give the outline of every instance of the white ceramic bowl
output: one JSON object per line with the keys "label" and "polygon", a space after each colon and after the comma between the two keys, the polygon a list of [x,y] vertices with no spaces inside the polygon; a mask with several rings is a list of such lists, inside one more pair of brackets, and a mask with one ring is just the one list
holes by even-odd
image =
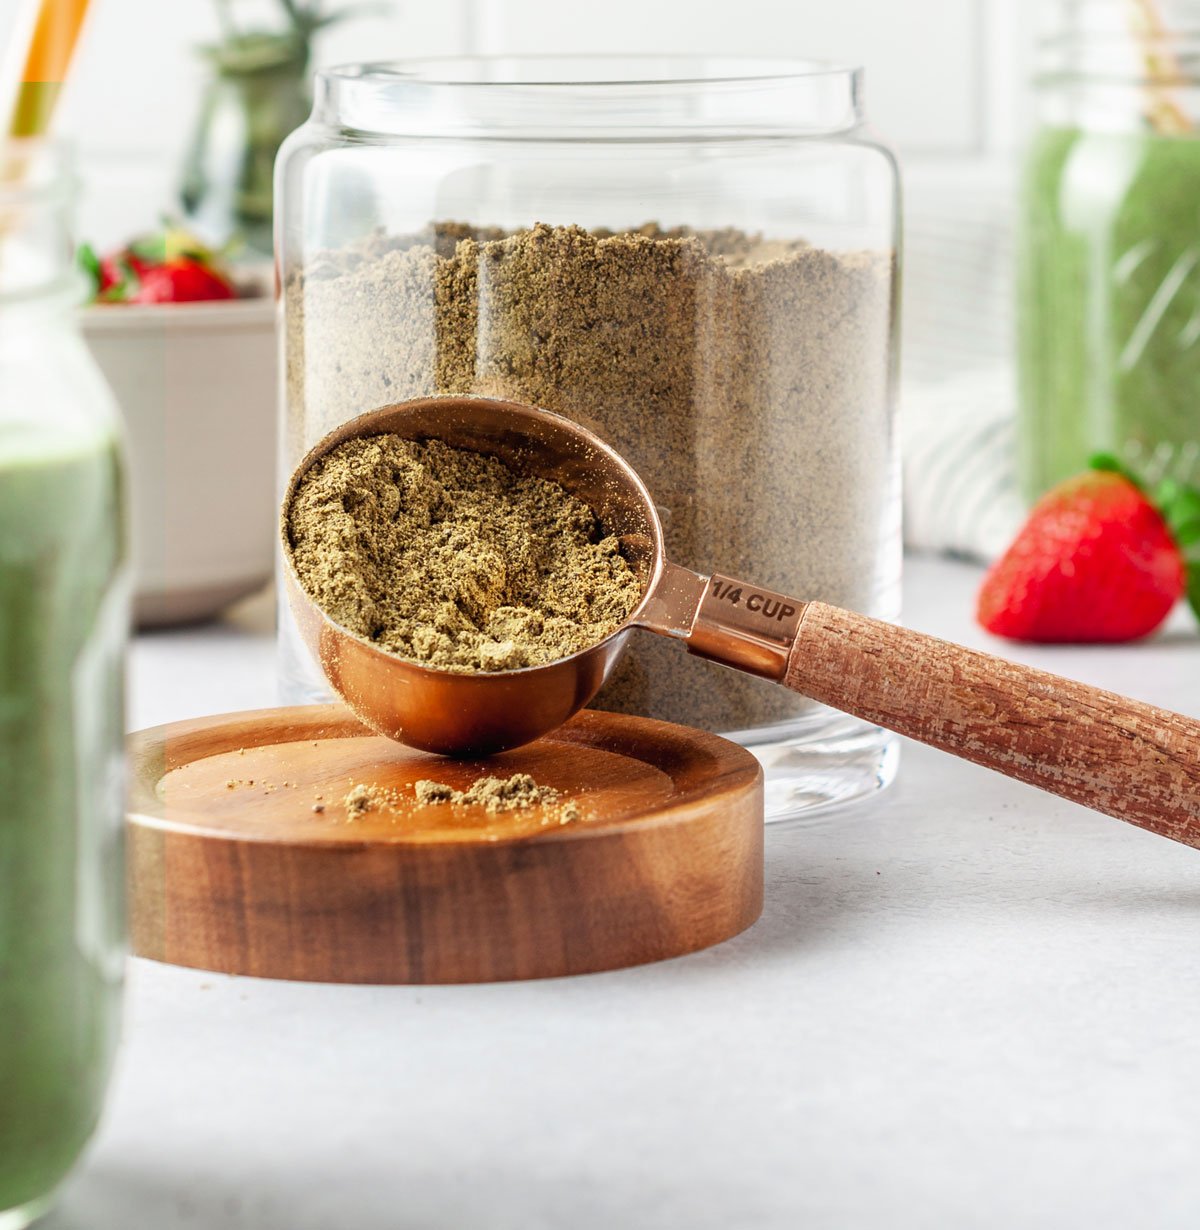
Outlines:
{"label": "white ceramic bowl", "polygon": [[141,627],[210,617],[235,600],[261,587],[272,573],[275,532],[275,441],[276,365],[273,300],[265,297],[216,303],[93,306],[82,310],[82,330],[93,354],[115,394],[127,425],[130,460],[136,619]]}

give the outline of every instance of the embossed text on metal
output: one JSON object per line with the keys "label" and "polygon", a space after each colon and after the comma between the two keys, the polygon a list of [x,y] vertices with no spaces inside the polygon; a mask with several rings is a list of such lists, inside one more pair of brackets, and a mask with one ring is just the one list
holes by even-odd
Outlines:
{"label": "embossed text on metal", "polygon": [[710,577],[686,643],[691,652],[776,681],[783,678],[805,604],[796,599],[718,574]]}

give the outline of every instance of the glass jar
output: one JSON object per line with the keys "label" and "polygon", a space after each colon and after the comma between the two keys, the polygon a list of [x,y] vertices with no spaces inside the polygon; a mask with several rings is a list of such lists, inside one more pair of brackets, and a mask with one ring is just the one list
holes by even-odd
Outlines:
{"label": "glass jar", "polygon": [[1150,5],[1118,0],[1079,0],[1057,4],[1052,33],[1042,42],[1038,89],[1038,128],[1027,154],[1023,178],[1019,277],[1020,467],[1024,493],[1029,500],[1084,468],[1094,451],[1114,452],[1147,479],[1200,477],[1200,138],[1200,4],[1187,0]]}
{"label": "glass jar", "polygon": [[[898,615],[899,553],[897,473],[892,424],[895,367],[898,191],[895,161],[865,128],[859,71],[814,62],[569,58],[432,60],[334,69],[317,75],[313,115],[284,145],[277,167],[277,252],[283,309],[282,479],[321,436],[358,412],[420,396],[474,393],[539,405],[582,422],[615,446],[640,472],[659,504],[671,559],[706,572],[719,569],[781,591],[890,618]],[[597,705],[730,733],[756,750],[768,768],[768,812],[774,818],[870,793],[891,779],[896,756],[890,737],[771,685],[688,656],[649,634],[636,639]],[[288,701],[327,699],[319,672],[300,644],[284,602],[281,620],[283,693]]]}
{"label": "glass jar", "polygon": [[82,293],[68,227],[73,185],[63,151],[51,144],[0,143],[0,799],[0,1228],[14,1230],[39,1216],[96,1128],[116,1037],[122,967],[123,665],[128,619],[121,449],[116,409],[76,328],[74,309]]}

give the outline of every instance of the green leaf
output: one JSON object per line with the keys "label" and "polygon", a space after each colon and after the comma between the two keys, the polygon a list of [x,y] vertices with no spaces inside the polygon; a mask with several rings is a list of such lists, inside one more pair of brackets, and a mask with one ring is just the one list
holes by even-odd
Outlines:
{"label": "green leaf", "polygon": [[90,285],[89,300],[94,301],[98,294],[102,280],[101,264],[98,256],[91,244],[81,243],[77,251],[77,262],[80,268],[89,281]]}
{"label": "green leaf", "polygon": [[1172,480],[1164,480],[1158,487],[1155,494],[1161,508],[1165,510],[1169,509],[1177,520],[1182,521],[1200,517],[1200,490]]}
{"label": "green leaf", "polygon": [[1200,620],[1200,564],[1194,564],[1188,569],[1187,578],[1187,601],[1195,616]]}
{"label": "green leaf", "polygon": [[[1200,542],[1200,490],[1171,479],[1165,479],[1156,486],[1154,493],[1154,501],[1175,540],[1187,558],[1200,555],[1200,553],[1188,550]],[[1200,558],[1195,563],[1200,564]]]}
{"label": "green leaf", "polygon": [[1099,452],[1092,455],[1089,459],[1089,467],[1093,470],[1118,474],[1131,483],[1141,491],[1144,487],[1139,477],[1126,466],[1113,454],[1105,452]]}

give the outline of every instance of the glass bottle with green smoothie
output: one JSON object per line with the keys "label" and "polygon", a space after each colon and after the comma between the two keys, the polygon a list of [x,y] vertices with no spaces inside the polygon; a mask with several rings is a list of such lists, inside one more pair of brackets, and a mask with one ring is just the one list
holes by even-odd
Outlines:
{"label": "glass bottle with green smoothie", "polygon": [[1058,0],[1053,31],[1042,44],[1039,83],[1039,127],[1028,151],[1022,190],[1019,284],[1020,466],[1025,496],[1032,501],[1055,483],[1083,469],[1095,451],[1113,452],[1149,479],[1200,480],[1200,4],[1193,0]]}
{"label": "glass bottle with green smoothie", "polygon": [[122,967],[122,697],[127,618],[121,455],[115,408],[73,322],[79,293],[68,223],[72,184],[61,148],[39,143],[0,143],[0,1230],[25,1226],[43,1211],[96,1128],[114,1047]]}

